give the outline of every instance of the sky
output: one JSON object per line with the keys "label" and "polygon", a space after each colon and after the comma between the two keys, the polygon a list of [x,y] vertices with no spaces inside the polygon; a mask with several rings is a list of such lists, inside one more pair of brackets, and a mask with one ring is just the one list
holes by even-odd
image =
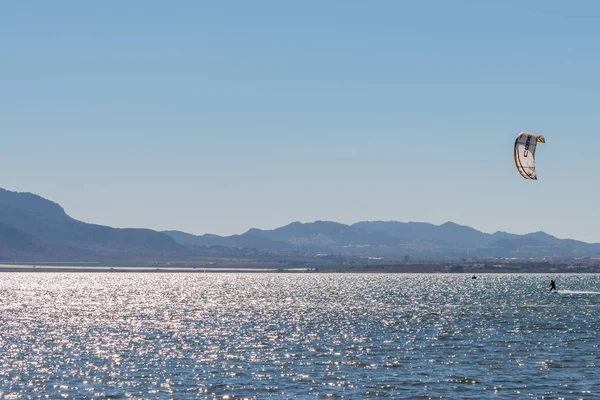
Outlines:
{"label": "sky", "polygon": [[[600,156],[600,111],[600,2],[539,0],[404,1],[306,0],[293,2],[257,0],[189,1],[110,0],[99,2],[25,0],[0,4],[0,186],[13,191],[33,192],[58,203],[74,218],[103,225],[230,235],[255,227],[268,230],[295,221],[331,220],[346,223],[368,220],[422,221],[437,224],[451,221],[487,232],[527,233],[542,230],[558,237],[600,242]],[[527,181],[517,173],[512,156],[514,139],[521,130],[543,134],[547,141],[536,150],[538,181]]]}

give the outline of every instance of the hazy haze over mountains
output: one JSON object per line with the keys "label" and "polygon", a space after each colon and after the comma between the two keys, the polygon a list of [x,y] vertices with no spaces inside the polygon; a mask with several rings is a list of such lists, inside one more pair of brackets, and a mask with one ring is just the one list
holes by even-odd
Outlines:
{"label": "hazy haze over mountains", "polygon": [[19,259],[78,260],[110,258],[115,259],[125,259],[137,254],[158,255],[174,254],[182,250],[183,246],[164,234],[147,229],[120,229],[85,223],[69,217],[59,205],[34,194],[12,192],[0,188],[0,246],[2,259]]}
{"label": "hazy haze over mountains", "polygon": [[209,246],[215,244],[233,247],[253,247],[266,250],[289,250],[291,245],[297,250],[320,253],[328,253],[361,256],[401,257],[407,255],[426,257],[453,256],[518,256],[529,257],[563,255],[567,256],[596,254],[600,253],[600,244],[591,244],[568,239],[560,239],[542,232],[519,235],[504,232],[484,233],[470,227],[448,222],[438,226],[433,224],[417,222],[377,221],[364,221],[349,225],[326,221],[318,221],[310,223],[294,222],[285,226],[271,230],[262,230],[253,228],[240,235],[228,236],[204,235],[198,236],[176,231],[164,231],[183,245]]}
{"label": "hazy haze over mountains", "polygon": [[21,193],[0,189],[0,260],[9,261],[47,260],[72,261],[124,261],[147,260],[156,258],[184,260],[198,254],[202,248],[215,247],[235,249],[246,248],[269,254],[303,253],[313,255],[332,254],[346,256],[401,258],[407,255],[423,257],[512,256],[524,257],[600,255],[600,244],[591,244],[569,239],[560,239],[542,232],[519,235],[502,232],[484,233],[470,227],[448,222],[438,226],[423,222],[363,221],[348,225],[336,222],[318,221],[307,223],[296,222],[271,230],[251,229],[239,235],[223,236],[209,234],[197,236],[177,231],[159,232],[147,229],[120,229],[86,223],[70,218],[60,205],[31,193]]}

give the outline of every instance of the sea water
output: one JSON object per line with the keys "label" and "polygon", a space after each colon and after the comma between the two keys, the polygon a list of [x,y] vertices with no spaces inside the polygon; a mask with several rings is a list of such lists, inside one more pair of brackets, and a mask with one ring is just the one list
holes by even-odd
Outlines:
{"label": "sea water", "polygon": [[[450,398],[600,398],[600,275],[482,274],[476,280],[465,274],[386,274],[114,273],[0,273],[0,398],[251,398]],[[549,279],[555,279],[559,293],[548,293]]]}

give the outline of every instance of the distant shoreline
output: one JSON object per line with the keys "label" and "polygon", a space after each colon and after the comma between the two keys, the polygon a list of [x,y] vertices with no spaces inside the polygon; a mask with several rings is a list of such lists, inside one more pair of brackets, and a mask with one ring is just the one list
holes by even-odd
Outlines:
{"label": "distant shoreline", "polygon": [[[150,273],[194,273],[217,272],[246,272],[250,273],[263,272],[282,272],[280,268],[229,267],[168,267],[162,266],[158,267],[140,266],[98,266],[66,265],[42,265],[4,264],[0,264],[0,272],[82,272],[86,273],[103,272]],[[306,272],[307,268],[291,268],[282,270],[288,272]]]}
{"label": "distant shoreline", "polygon": [[115,266],[83,265],[79,264],[71,265],[4,264],[0,264],[0,272],[58,272],[81,273],[308,273],[345,274],[350,273],[367,274],[380,274],[384,273],[393,274],[441,274],[464,275],[495,274],[598,274],[598,271],[582,271],[538,270],[487,270],[451,272],[441,265],[403,265],[360,267],[279,267],[275,266],[269,267],[237,267],[233,266],[213,267],[205,267],[195,266],[185,267],[177,266],[173,267],[165,266]]}

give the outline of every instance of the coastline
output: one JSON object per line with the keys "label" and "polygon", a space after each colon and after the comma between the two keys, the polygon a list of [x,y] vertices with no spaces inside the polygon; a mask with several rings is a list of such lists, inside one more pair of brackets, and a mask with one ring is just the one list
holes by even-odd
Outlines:
{"label": "coastline", "polygon": [[[33,264],[29,265],[21,264],[0,264],[0,272],[65,272],[88,273],[110,272],[111,273],[200,273],[215,272],[246,272],[251,273],[262,272],[282,272],[278,268],[228,267],[170,267],[162,266],[158,267],[140,266],[93,266],[71,265],[41,265]],[[306,272],[306,268],[290,268],[284,270],[288,272]]]}
{"label": "coastline", "polygon": [[235,266],[172,266],[98,265],[85,265],[81,263],[66,265],[53,264],[49,265],[0,263],[0,273],[37,272],[43,273],[56,272],[62,273],[66,272],[73,273],[324,273],[328,274],[332,273],[404,274],[454,274],[459,275],[502,274],[570,274],[599,274],[597,270],[562,270],[554,268],[510,269],[505,268],[483,269],[466,269],[462,271],[450,271],[447,265],[390,265],[353,267],[343,266],[308,266],[302,267],[292,266],[288,267],[276,266],[265,267],[249,266],[245,267]]}

